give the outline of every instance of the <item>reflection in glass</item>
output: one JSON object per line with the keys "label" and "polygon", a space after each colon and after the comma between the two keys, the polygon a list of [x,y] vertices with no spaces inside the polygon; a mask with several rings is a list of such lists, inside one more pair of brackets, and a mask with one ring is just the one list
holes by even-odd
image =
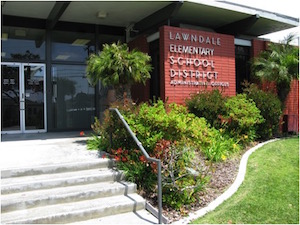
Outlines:
{"label": "reflection in glass", "polygon": [[52,68],[52,80],[53,92],[52,101],[54,109],[54,128],[63,129],[89,129],[93,121],[95,114],[95,101],[94,97],[95,91],[94,87],[90,86],[85,76],[85,72],[86,66],[74,65],[54,65]]}
{"label": "reflection in glass", "polygon": [[20,111],[19,88],[19,73],[20,69],[18,66],[6,65],[1,65],[1,92],[2,96],[1,105],[1,131],[16,130],[20,130],[20,116],[19,109]]}
{"label": "reflection in glass", "polygon": [[65,32],[61,31],[53,31],[52,40],[52,60],[59,61],[67,61],[82,62],[86,62],[87,59],[89,55],[95,52],[94,40],[94,36],[93,34],[85,33]]}
{"label": "reflection in glass", "polygon": [[10,59],[18,61],[23,60],[45,60],[45,31],[37,29],[25,28],[12,27],[2,26],[2,35],[1,42],[2,46],[1,53],[1,59]]}
{"label": "reflection in glass", "polygon": [[44,81],[45,67],[38,65],[36,66],[24,66],[24,79],[25,91],[24,95],[25,99],[25,130],[40,129],[44,129]]}

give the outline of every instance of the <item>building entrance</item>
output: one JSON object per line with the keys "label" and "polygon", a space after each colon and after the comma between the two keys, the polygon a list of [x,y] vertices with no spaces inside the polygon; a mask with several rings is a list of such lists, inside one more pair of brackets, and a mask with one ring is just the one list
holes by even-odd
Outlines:
{"label": "building entrance", "polygon": [[2,97],[1,106],[1,133],[25,133],[46,132],[47,129],[46,124],[46,112],[45,108],[46,104],[45,85],[45,64],[27,63],[1,63],[1,99]]}

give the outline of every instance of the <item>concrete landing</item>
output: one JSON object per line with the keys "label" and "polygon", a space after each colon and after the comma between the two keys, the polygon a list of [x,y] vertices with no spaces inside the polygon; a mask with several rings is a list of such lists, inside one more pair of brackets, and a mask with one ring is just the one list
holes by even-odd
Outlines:
{"label": "concrete landing", "polygon": [[27,134],[9,134],[1,135],[0,150],[0,170],[11,168],[30,167],[49,165],[56,163],[83,162],[81,161],[88,160],[99,159],[98,151],[87,151],[86,142],[89,136],[80,136],[78,132],[59,132],[57,133],[49,133]]}

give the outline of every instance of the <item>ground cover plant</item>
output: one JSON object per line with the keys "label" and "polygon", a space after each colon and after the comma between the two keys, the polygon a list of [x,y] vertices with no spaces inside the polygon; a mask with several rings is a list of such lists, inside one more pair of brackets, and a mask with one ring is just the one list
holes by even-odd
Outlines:
{"label": "ground cover plant", "polygon": [[299,224],[299,137],[272,142],[266,145],[252,154],[249,158],[247,168],[247,173],[244,182],[234,196],[229,199],[212,212],[193,222],[197,224],[226,224],[230,223],[245,224]]}

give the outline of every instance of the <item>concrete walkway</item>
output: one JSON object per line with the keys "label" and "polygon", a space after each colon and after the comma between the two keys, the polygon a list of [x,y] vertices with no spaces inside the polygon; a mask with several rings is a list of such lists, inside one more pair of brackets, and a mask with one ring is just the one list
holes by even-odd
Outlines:
{"label": "concrete walkway", "polygon": [[60,132],[54,133],[48,132],[50,133],[26,134],[9,134],[1,135],[0,150],[0,168],[1,170],[5,169],[49,165],[56,163],[81,162],[84,160],[88,160],[99,159],[98,151],[88,151],[86,145],[87,136],[80,136],[78,132]]}
{"label": "concrete walkway", "polygon": [[[56,171],[56,166],[62,165],[65,170],[69,164],[73,169],[73,165],[80,165],[84,162],[90,163],[102,161],[107,161],[107,159],[102,159],[99,155],[98,151],[88,151],[86,142],[90,135],[80,136],[80,132],[58,132],[56,133],[20,134],[1,135],[0,150],[0,167],[1,171],[18,170],[30,170],[32,168],[44,170],[50,170],[53,166]],[[140,199],[143,199],[135,193],[131,193],[128,188],[125,195],[112,196],[107,204],[96,204],[99,212],[104,211],[113,204],[112,199],[116,199],[121,202],[112,207],[114,214],[113,216],[106,216],[79,222],[77,224],[154,224],[158,222],[154,216],[144,209],[140,209],[138,204],[143,204],[134,200],[134,207],[138,210],[134,212],[123,213],[119,215],[117,210],[119,206],[124,211],[126,206],[132,204],[132,196],[136,196]],[[94,184],[88,184],[84,183],[85,188],[90,188],[92,191],[87,190],[82,193],[81,191],[75,191],[79,197],[88,196],[91,192],[94,196],[101,188],[105,189],[105,180],[99,185],[98,183]],[[97,198],[89,201],[87,206],[83,205],[88,201],[78,201],[70,206],[73,207],[80,204],[80,213],[86,207],[85,213],[90,215],[89,207],[93,207],[93,202],[100,201],[105,198]],[[67,195],[69,199],[73,192],[66,192],[67,188],[72,190],[78,186],[68,186],[64,188],[64,193],[54,194],[54,196],[60,196]],[[39,190],[35,190],[34,194],[41,192],[49,191],[50,197],[53,190],[59,190],[60,186],[55,186],[52,188]],[[33,210],[29,209],[25,212],[43,212],[43,207],[38,207]],[[108,183],[112,187],[113,193],[118,193],[115,185],[119,183]],[[81,171],[76,173],[76,178],[80,181],[85,180],[79,176]],[[40,185],[38,179],[33,176],[32,180]],[[70,205],[67,201],[65,205],[61,206],[61,210]],[[58,175],[50,173],[45,175],[53,177]],[[55,180],[53,185],[57,185],[59,178],[53,180]],[[91,187],[96,185],[100,187],[95,190]],[[85,170],[81,173],[89,172],[92,170]],[[99,173],[98,167],[95,172]],[[102,176],[97,175],[99,180]],[[40,174],[35,177],[42,177]],[[50,181],[46,180],[47,185]],[[32,200],[29,198],[30,205]],[[14,211],[7,213],[16,213]],[[107,177],[104,173],[103,177]],[[76,214],[71,210],[72,214]],[[91,181],[91,178],[86,179]],[[16,179],[14,176],[12,179]],[[91,210],[97,210],[93,208]],[[68,212],[63,215],[67,215]]]}

